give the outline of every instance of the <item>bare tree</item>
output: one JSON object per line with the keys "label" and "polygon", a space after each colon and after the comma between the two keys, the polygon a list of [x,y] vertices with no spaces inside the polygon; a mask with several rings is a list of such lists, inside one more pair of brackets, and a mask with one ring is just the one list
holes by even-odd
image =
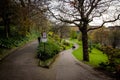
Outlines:
{"label": "bare tree", "polygon": [[[83,51],[83,60],[85,61],[89,61],[88,46],[88,35],[87,33],[88,31],[100,28],[105,24],[110,22],[114,22],[118,20],[120,17],[120,7],[119,0],[51,0],[50,5],[48,7],[50,12],[54,18],[63,22],[68,22],[66,23],[74,24],[78,27],[82,34]],[[102,18],[102,22],[100,26],[96,27],[88,27],[90,22],[92,22],[94,18],[99,18],[97,17]],[[103,15],[107,15],[110,14],[110,17],[107,17]]]}

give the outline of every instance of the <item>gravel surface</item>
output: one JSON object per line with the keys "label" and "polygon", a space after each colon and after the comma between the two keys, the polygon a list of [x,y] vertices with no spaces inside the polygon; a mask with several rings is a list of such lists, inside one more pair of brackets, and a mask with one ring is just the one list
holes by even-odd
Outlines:
{"label": "gravel surface", "polygon": [[[38,42],[37,41],[33,41],[35,42],[30,43],[19,49],[15,51],[9,56],[2,61],[2,63],[0,63],[0,80],[112,80],[112,79],[108,77],[101,72],[96,71],[91,67],[76,60],[71,53],[72,53],[73,50],[72,49],[66,50],[60,53],[59,56],[53,64],[49,69],[39,67],[38,64],[38,60],[35,58],[37,46],[38,46]],[[78,46],[76,45],[75,45],[76,47]]]}

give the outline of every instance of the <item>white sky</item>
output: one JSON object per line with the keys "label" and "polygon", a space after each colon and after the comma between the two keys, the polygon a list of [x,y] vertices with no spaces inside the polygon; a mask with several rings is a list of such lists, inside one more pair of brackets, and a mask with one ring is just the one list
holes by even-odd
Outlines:
{"label": "white sky", "polygon": [[[93,18],[93,21],[90,23],[89,24],[93,26],[98,26],[102,24],[103,23],[103,19],[104,20],[112,19],[113,18],[112,14],[114,13],[110,13],[115,11],[115,7],[113,6],[111,7],[110,8],[109,12],[103,15],[103,17],[97,18]],[[106,27],[116,25],[120,25],[120,21],[117,21],[113,23],[109,23],[105,24]],[[52,5],[56,6],[56,8],[59,0],[53,0]],[[57,13],[57,12],[56,11],[56,13]]]}
{"label": "white sky", "polygon": [[[97,18],[93,18],[93,22],[90,23],[90,25],[96,26],[97,25],[98,26],[102,24],[103,22],[103,20],[111,20],[112,18],[112,21],[114,16],[112,15],[114,15],[115,7],[113,5],[111,8],[110,6],[109,12],[108,12],[101,17]],[[110,23],[106,23],[105,26],[108,27],[109,26],[120,25],[120,20],[118,20],[118,21]]]}
{"label": "white sky", "polygon": [[[95,18],[94,17],[93,22],[89,23],[89,25],[95,26],[99,26],[103,23],[102,18]],[[116,23],[106,23],[105,25],[106,27],[115,25],[119,25]]]}

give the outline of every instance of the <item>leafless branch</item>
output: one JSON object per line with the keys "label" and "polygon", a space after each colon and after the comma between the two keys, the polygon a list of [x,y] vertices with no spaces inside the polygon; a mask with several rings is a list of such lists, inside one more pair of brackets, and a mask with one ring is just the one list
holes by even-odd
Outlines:
{"label": "leafless branch", "polygon": [[18,0],[20,1],[22,6],[25,7],[25,4],[23,0]]}
{"label": "leafless branch", "polygon": [[49,11],[53,17],[57,20],[71,24],[75,24],[77,27],[79,24],[75,22],[77,22],[81,21],[81,19],[77,19],[73,20],[64,19],[62,16],[58,15],[56,15],[48,8]]}
{"label": "leafless branch", "polygon": [[104,24],[114,22],[120,19],[120,14],[119,14],[116,19],[105,21],[98,27],[90,28],[86,31],[90,31],[93,30],[98,29],[104,26]]}

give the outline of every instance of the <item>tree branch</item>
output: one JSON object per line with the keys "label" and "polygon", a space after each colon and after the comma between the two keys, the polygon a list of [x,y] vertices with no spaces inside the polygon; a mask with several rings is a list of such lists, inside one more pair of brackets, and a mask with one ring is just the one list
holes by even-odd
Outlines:
{"label": "tree branch", "polygon": [[91,28],[90,28],[86,31],[90,31],[93,30],[98,29],[104,26],[104,24],[114,22],[120,19],[120,14],[119,14],[116,19],[105,21],[100,25],[102,26]]}
{"label": "tree branch", "polygon": [[[75,23],[81,21],[81,19],[71,20],[64,19],[62,16],[58,15],[55,15],[48,7],[48,10],[56,20],[57,20],[71,24],[74,24],[78,26],[80,24]],[[56,17],[59,16],[61,18]]]}
{"label": "tree branch", "polygon": [[86,15],[88,17],[94,9],[95,8],[96,8],[98,4],[101,0],[97,0],[95,3],[95,0],[93,0],[92,4],[90,9]]}
{"label": "tree branch", "polygon": [[25,4],[23,0],[19,0],[21,3],[22,7],[25,7]]}

